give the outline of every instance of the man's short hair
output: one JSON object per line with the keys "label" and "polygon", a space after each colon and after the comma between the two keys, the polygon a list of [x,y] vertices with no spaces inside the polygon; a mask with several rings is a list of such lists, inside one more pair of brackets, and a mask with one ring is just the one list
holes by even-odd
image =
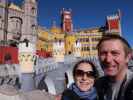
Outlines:
{"label": "man's short hair", "polygon": [[98,52],[100,49],[101,44],[105,41],[114,40],[120,40],[123,45],[125,53],[127,56],[130,52],[131,54],[131,47],[127,41],[127,40],[120,36],[121,35],[115,34],[107,34],[103,36],[97,45]]}

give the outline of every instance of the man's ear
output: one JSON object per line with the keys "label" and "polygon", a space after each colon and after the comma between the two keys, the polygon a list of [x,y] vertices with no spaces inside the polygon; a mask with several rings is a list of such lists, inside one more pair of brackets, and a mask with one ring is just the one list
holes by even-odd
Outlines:
{"label": "man's ear", "polygon": [[132,59],[133,55],[132,53],[129,53],[126,58],[127,63]]}

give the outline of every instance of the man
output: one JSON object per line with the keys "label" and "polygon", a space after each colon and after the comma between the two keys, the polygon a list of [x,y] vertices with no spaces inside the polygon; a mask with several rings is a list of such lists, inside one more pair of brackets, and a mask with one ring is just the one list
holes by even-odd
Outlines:
{"label": "man", "polygon": [[130,59],[131,55],[131,48],[127,41],[125,39],[118,35],[108,34],[110,35],[105,35],[100,41],[97,46],[98,50],[98,54],[101,65],[105,74],[106,75],[100,78],[96,81],[96,86],[99,98],[99,100],[133,100],[133,74],[132,72],[128,70],[128,63]]}

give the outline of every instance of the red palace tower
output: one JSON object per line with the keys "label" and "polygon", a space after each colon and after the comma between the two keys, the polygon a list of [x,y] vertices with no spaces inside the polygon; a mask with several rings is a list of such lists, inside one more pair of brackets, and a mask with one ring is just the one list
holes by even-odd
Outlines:
{"label": "red palace tower", "polygon": [[70,33],[73,31],[72,17],[72,12],[71,14],[72,11],[71,10],[67,10],[63,9],[61,12],[61,27],[63,31],[63,32]]}

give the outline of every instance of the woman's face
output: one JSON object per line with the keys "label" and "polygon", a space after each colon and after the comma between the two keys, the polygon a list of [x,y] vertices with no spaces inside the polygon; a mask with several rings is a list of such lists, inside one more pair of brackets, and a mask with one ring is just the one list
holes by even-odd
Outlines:
{"label": "woman's face", "polygon": [[75,82],[78,87],[81,91],[87,91],[91,89],[92,86],[93,88],[94,82],[94,78],[95,80],[94,76],[94,72],[91,65],[88,63],[82,63],[80,64],[79,64],[76,70],[74,80],[75,78]]}

